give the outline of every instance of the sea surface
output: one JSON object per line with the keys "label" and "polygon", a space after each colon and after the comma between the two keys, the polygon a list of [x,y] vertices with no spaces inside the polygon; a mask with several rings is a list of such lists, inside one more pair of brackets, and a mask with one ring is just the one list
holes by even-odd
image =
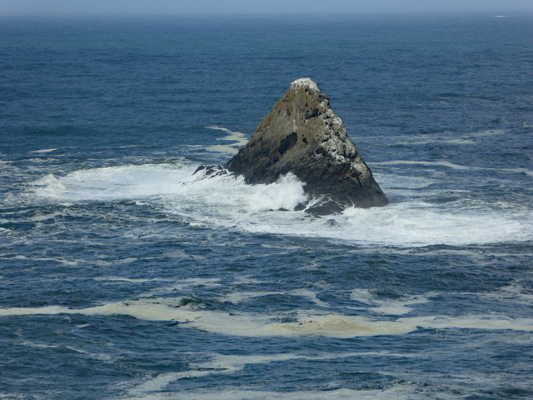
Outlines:
{"label": "sea surface", "polygon": [[[420,15],[399,17],[201,18],[0,19],[0,399],[306,399],[533,399],[533,15]],[[241,148],[293,80],[309,76],[321,86],[391,203],[386,208],[346,209],[342,214],[317,218],[292,210],[304,196],[305,183],[289,177],[270,185],[246,186],[241,178],[226,176],[206,180],[194,172],[199,165],[225,163]]]}

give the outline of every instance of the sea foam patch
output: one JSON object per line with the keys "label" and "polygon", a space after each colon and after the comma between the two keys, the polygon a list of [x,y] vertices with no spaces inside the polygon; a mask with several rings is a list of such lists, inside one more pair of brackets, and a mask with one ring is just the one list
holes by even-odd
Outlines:
{"label": "sea foam patch", "polygon": [[240,132],[230,130],[226,128],[215,125],[211,125],[206,127],[206,129],[219,130],[224,132],[229,135],[216,139],[216,140],[228,142],[227,144],[219,145],[214,145],[206,147],[206,150],[210,151],[230,154],[234,155],[238,153],[238,150],[246,144],[248,140],[245,134]]}
{"label": "sea foam patch", "polygon": [[350,299],[373,306],[369,308],[369,309],[375,312],[390,315],[401,315],[406,314],[412,311],[414,307],[408,307],[418,304],[428,303],[430,301],[424,296],[409,296],[394,300],[385,300],[379,299],[372,290],[366,289],[354,289],[351,294]]}
{"label": "sea foam patch", "polygon": [[62,177],[57,177],[53,175],[48,175],[34,183],[36,195],[61,200],[76,201],[99,200],[112,200],[134,198],[142,198],[151,196],[182,192],[180,185],[189,179],[194,171],[194,166],[151,165],[151,164],[138,166],[134,165],[115,167],[96,168],[72,172]]}
{"label": "sea foam patch", "polygon": [[[307,360],[316,362],[365,356],[378,357],[413,357],[412,355],[381,352],[362,352],[358,353],[327,354],[316,356],[308,356],[291,353],[264,355],[245,356],[214,354],[209,361],[189,364],[190,370],[182,372],[165,373],[139,384],[128,390],[131,399],[137,399],[158,398],[156,393],[164,390],[171,383],[183,379],[212,375],[218,375],[239,373],[247,366],[251,365],[277,363],[295,360]],[[231,399],[252,398],[265,399],[266,392],[260,391],[248,391],[240,389],[223,391],[223,393],[217,392],[220,397],[212,397],[215,393],[205,392],[195,392],[190,396],[201,396],[198,398],[226,398]],[[345,398],[344,394],[375,395],[386,391],[363,391],[341,390],[336,393],[328,391],[328,398]],[[277,398],[286,399],[297,398],[303,398],[304,392],[268,393]],[[312,392],[306,392],[308,396]]]}
{"label": "sea foam patch", "polygon": [[60,306],[50,306],[38,308],[14,308],[0,309],[0,316],[46,315],[63,314],[97,315],[101,316],[124,315],[147,321],[173,321],[186,328],[193,328],[217,334],[250,337],[296,337],[306,335],[342,338],[348,338],[360,336],[397,335],[406,334],[422,328],[431,329],[465,329],[533,331],[533,318],[509,318],[505,316],[483,315],[455,317],[439,316],[429,316],[383,320],[355,315],[348,315],[315,310],[295,311],[290,313],[291,318],[289,322],[279,322],[283,314],[273,316],[269,314],[235,313],[207,310],[201,305],[182,302],[182,298],[161,298],[157,299],[142,299],[109,303],[105,305],[81,309],[72,309]]}
{"label": "sea foam patch", "polygon": [[[398,400],[409,399],[426,399],[427,395],[421,395],[419,390],[412,388],[400,386],[381,390],[362,390],[340,389],[321,391],[311,391],[307,390],[303,391],[279,392],[254,390],[232,389],[221,391],[212,392],[208,391],[194,391],[182,392],[178,394],[158,393],[149,394],[132,397],[126,397],[127,400],[196,400],[200,399],[205,400],[234,400],[238,399],[255,400],[310,400],[385,400],[394,399]],[[453,398],[445,395],[438,398],[443,399]]]}

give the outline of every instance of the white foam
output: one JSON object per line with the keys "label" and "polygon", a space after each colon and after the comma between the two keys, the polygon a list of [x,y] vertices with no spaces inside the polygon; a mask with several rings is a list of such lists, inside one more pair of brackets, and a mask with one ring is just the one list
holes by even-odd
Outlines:
{"label": "white foam", "polygon": [[36,193],[40,196],[72,201],[119,199],[136,198],[180,192],[182,183],[193,175],[195,167],[191,166],[187,167],[172,165],[134,165],[128,166],[99,168],[76,171],[59,178],[52,175],[48,175],[33,184],[37,186]]}
{"label": "white foam", "polygon": [[329,304],[326,303],[317,298],[315,293],[308,289],[295,289],[288,293],[282,292],[263,292],[259,291],[253,292],[233,292],[229,294],[224,296],[221,300],[228,301],[234,304],[238,304],[246,301],[250,299],[274,295],[281,295],[286,296],[287,294],[306,298],[317,305],[321,307],[329,307]]}
{"label": "white foam", "polygon": [[56,148],[48,148],[50,149],[45,149],[32,151],[32,153],[47,153],[52,152],[58,149]]}
{"label": "white foam", "polygon": [[28,219],[29,221],[38,222],[47,221],[45,220],[53,219],[59,216],[61,216],[64,214],[61,212],[51,212],[53,213],[38,215],[34,216]]}
{"label": "white foam", "polygon": [[[342,359],[352,357],[368,356],[393,357],[411,357],[411,355],[403,354],[395,354],[383,352],[362,352],[356,353],[328,354],[316,356],[307,356],[291,353],[255,356],[246,356],[214,354],[209,361],[189,364],[190,371],[182,372],[161,374],[154,378],[146,381],[128,390],[130,395],[139,396],[144,396],[135,398],[152,398],[153,392],[163,390],[171,383],[181,379],[192,378],[210,375],[225,374],[229,374],[241,372],[246,366],[256,364],[266,364],[301,359],[305,360],[320,361],[335,359]],[[212,397],[215,398],[241,399],[243,398],[257,398],[264,399],[265,393],[260,391],[227,390],[223,392],[230,397],[226,397],[220,392],[216,393],[224,397]],[[300,392],[282,393],[268,392],[276,398],[299,398],[305,393],[309,394],[311,392]],[[349,391],[351,394],[356,393],[363,394],[378,393],[382,391],[361,392]],[[204,393],[210,398],[216,394],[213,393]],[[338,393],[333,392],[334,398],[337,398]],[[347,392],[342,390],[342,395]],[[205,398],[203,394],[199,397]],[[332,391],[327,393],[331,395]],[[147,393],[151,393],[147,397]]]}
{"label": "white foam", "polygon": [[[424,203],[411,202],[396,204],[384,209],[374,209],[364,210],[355,208],[347,209],[339,220],[353,227],[359,226],[364,227],[367,240],[378,243],[410,246],[415,245],[443,244],[456,245],[492,243],[510,241],[530,240],[533,236],[533,227],[531,218],[520,219],[522,214],[514,216],[487,210],[456,210],[440,209]],[[359,240],[366,241],[362,233]]]}
{"label": "white foam", "polygon": [[477,143],[470,139],[454,139],[432,138],[425,138],[421,141],[417,136],[416,139],[399,142],[395,143],[395,145],[424,145],[434,143],[440,143],[458,145],[473,145]]}
{"label": "white foam", "polygon": [[326,308],[331,306],[327,303],[322,301],[316,297],[317,295],[316,293],[308,289],[296,289],[291,292],[291,294],[304,297],[308,299],[312,302],[321,307],[325,307]]}
{"label": "white foam", "polygon": [[226,128],[217,126],[216,124],[211,126],[207,126],[206,129],[219,130],[226,132],[228,135],[224,137],[216,139],[225,141],[234,142],[224,145],[217,145],[207,146],[205,149],[209,151],[231,154],[232,155],[237,154],[239,149],[245,145],[248,141],[248,140],[245,134],[240,132],[232,131]]}
{"label": "white foam", "polygon": [[61,346],[57,345],[50,345],[28,341],[24,340],[24,341],[15,342],[16,345],[26,346],[28,347],[44,349],[49,348],[58,348]]}
{"label": "white foam", "polygon": [[224,300],[230,302],[234,304],[238,304],[246,301],[250,299],[273,295],[279,295],[283,292],[267,292],[257,291],[255,292],[234,292],[224,296]]}
{"label": "white foam", "polygon": [[505,131],[501,129],[488,129],[490,130],[485,130],[471,133],[471,136],[477,137],[476,136],[480,137],[485,136],[490,136],[501,135],[505,133]]}
{"label": "white foam", "polygon": [[[533,170],[531,170],[524,168],[515,168],[513,169],[501,169],[501,171],[503,171],[513,173],[523,173],[529,176],[533,176]],[[496,170],[495,168],[494,170]]]}
{"label": "white foam", "polygon": [[88,352],[84,350],[75,348],[71,346],[66,346],[66,348],[70,350],[78,353],[83,354],[90,358],[102,361],[108,362],[112,361],[113,357],[108,354],[102,353],[96,353]]}
{"label": "white foam", "polygon": [[524,288],[518,281],[503,287],[496,291],[487,293],[468,293],[482,297],[493,299],[497,299],[499,302],[503,302],[519,304],[524,304],[528,306],[533,306],[533,292],[529,289]]}
{"label": "white foam", "polygon": [[114,315],[124,315],[148,321],[177,321],[183,323],[183,327],[197,329],[218,334],[249,337],[297,337],[306,335],[345,338],[361,336],[392,335],[404,334],[415,331],[420,327],[434,329],[463,329],[533,331],[533,318],[509,318],[505,316],[487,315],[464,316],[458,317],[432,316],[401,318],[392,321],[358,316],[309,310],[305,311],[294,311],[290,313],[291,322],[277,322],[286,315],[280,314],[276,316],[261,314],[218,312],[205,309],[203,304],[193,304],[181,305],[181,298],[167,298],[145,299],[109,303],[104,305],[82,309],[74,309],[58,306],[50,306],[38,308],[14,308],[0,309],[0,316],[72,314],[109,316]]}
{"label": "white foam", "polygon": [[[529,176],[533,176],[533,171],[525,168],[502,168],[480,167],[472,167],[456,164],[446,161],[437,161],[433,162],[423,161],[395,160],[388,161],[379,163],[374,163],[374,165],[384,165],[382,166],[391,165],[409,165],[432,166],[439,166],[446,167],[457,170],[497,171],[501,172],[514,173],[523,173]],[[413,179],[415,178],[409,177],[407,179]]]}
{"label": "white foam", "polygon": [[378,313],[390,315],[402,315],[411,312],[413,308],[407,307],[411,305],[421,304],[429,302],[428,298],[424,296],[406,296],[400,299],[392,300],[382,300],[377,297],[374,292],[368,289],[354,289],[351,294],[351,299],[356,301],[375,306],[368,309]]}
{"label": "white foam", "polygon": [[438,161],[434,162],[424,161],[420,161],[398,160],[389,161],[378,163],[374,163],[374,165],[413,165],[436,166],[442,166],[454,169],[463,170],[468,170],[476,168],[456,164],[446,161]]}
{"label": "white foam", "polygon": [[472,140],[466,139],[454,139],[452,140],[444,140],[443,143],[451,144],[466,145],[474,144],[476,143]]}
{"label": "white foam", "polygon": [[143,283],[157,281],[168,281],[169,279],[154,278],[150,279],[134,279],[130,278],[113,276],[108,276],[110,277],[100,277],[92,278],[97,281],[116,282],[137,283]]}
{"label": "white foam", "polygon": [[[460,245],[523,241],[533,239],[533,215],[520,204],[509,204],[497,211],[490,204],[484,205],[480,200],[468,207],[459,208],[454,204],[448,206],[429,204],[420,200],[420,189],[431,186],[435,181],[428,178],[416,178],[382,174],[379,179],[385,192],[393,194],[406,201],[396,202],[386,207],[366,209],[348,208],[341,214],[319,219],[306,217],[304,212],[268,211],[273,210],[293,210],[300,202],[305,201],[304,184],[291,174],[270,185],[246,185],[243,178],[227,175],[205,178],[205,171],[193,174],[198,165],[152,165],[148,164],[80,170],[61,177],[49,175],[35,183],[35,195],[62,202],[133,200],[139,207],[150,205],[166,212],[169,219],[178,218],[189,222],[193,226],[224,228],[261,234],[265,233],[324,238],[360,244],[374,244],[398,246],[423,246],[439,244]],[[461,169],[466,167],[451,164],[452,168]],[[451,167],[446,162],[440,162],[436,164]],[[54,215],[35,217],[46,219]]]}
{"label": "white foam", "polygon": [[180,292],[184,292],[188,291],[193,288],[198,287],[217,287],[222,286],[219,278],[191,278],[182,280],[175,281],[170,285],[160,286],[146,293],[142,293],[138,296],[143,297],[151,297],[158,296],[178,291]]}
{"label": "white foam", "polygon": [[11,258],[16,259],[27,259],[37,261],[52,261],[60,263],[67,266],[74,266],[78,265],[78,261],[67,260],[58,258],[44,257],[33,257],[29,258],[25,256],[21,255],[18,255]]}
{"label": "white foam", "polygon": [[277,182],[266,185],[256,185],[250,198],[250,209],[253,211],[263,211],[283,209],[288,210],[293,210],[299,204],[306,201],[308,196],[304,193],[303,185],[294,174],[290,173],[281,177]]}
{"label": "white foam", "polygon": [[[125,398],[129,400],[227,400],[306,400],[385,400],[394,399],[398,400],[417,399],[426,399],[427,395],[422,395],[413,388],[406,388],[401,386],[382,390],[360,390],[340,389],[321,391],[304,391],[278,392],[254,390],[230,389],[215,392],[194,390],[177,393],[157,393]],[[437,398],[442,399],[455,398],[457,397],[449,397],[445,394]]]}
{"label": "white foam", "polygon": [[238,153],[239,149],[234,147],[230,145],[213,145],[205,147],[205,150],[213,152],[224,153],[228,154],[235,155]]}

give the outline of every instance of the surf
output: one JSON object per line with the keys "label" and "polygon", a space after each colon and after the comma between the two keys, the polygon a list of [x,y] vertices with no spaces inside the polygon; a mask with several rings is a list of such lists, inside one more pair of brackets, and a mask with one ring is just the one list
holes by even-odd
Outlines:
{"label": "surf", "polygon": [[[466,193],[463,204],[432,204],[426,201],[431,195],[433,179],[404,176],[401,190],[393,187],[398,181],[394,175],[381,174],[380,179],[389,192],[399,200],[386,207],[369,209],[349,208],[338,214],[322,218],[313,217],[295,209],[306,197],[304,190],[305,183],[290,174],[271,184],[246,185],[241,177],[227,175],[208,177],[201,173],[193,174],[199,164],[185,160],[180,164],[157,164],[129,165],[78,170],[62,176],[48,175],[33,183],[32,189],[36,198],[64,204],[95,201],[114,202],[126,200],[148,204],[163,211],[169,219],[180,217],[193,224],[214,228],[232,229],[255,234],[274,234],[322,238],[356,244],[370,245],[375,244],[395,246],[462,245],[528,241],[533,239],[533,222],[530,215],[519,207],[496,210],[489,203],[469,202]],[[424,192],[424,197],[412,196]]]}

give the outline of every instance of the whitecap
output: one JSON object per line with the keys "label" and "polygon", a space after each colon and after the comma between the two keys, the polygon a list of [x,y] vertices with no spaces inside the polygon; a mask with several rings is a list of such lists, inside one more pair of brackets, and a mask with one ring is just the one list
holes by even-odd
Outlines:
{"label": "whitecap", "polygon": [[44,149],[32,151],[30,152],[34,153],[49,153],[54,151],[58,149],[56,148],[50,148],[48,149]]}

